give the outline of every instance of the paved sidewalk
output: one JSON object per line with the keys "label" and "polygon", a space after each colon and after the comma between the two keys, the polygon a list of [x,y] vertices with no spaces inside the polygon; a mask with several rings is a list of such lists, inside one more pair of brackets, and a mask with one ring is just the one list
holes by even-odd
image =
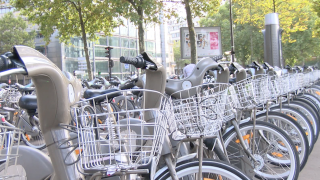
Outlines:
{"label": "paved sidewalk", "polygon": [[319,138],[314,146],[312,153],[309,156],[307,163],[304,168],[300,173],[299,176],[299,180],[319,180],[320,178],[320,140]]}

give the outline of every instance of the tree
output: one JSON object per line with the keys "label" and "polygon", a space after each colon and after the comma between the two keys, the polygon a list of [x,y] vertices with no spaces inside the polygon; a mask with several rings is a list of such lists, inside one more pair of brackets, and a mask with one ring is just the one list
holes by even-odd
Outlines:
{"label": "tree", "polygon": [[112,1],[90,0],[16,0],[12,0],[13,6],[20,10],[23,15],[27,16],[30,21],[38,25],[46,41],[49,42],[51,36],[55,30],[59,30],[59,37],[60,41],[67,43],[71,37],[78,36],[82,37],[83,43],[87,66],[88,75],[90,80],[92,79],[92,75],[88,50],[87,39],[92,40],[97,39],[96,32],[102,32],[106,35],[110,35],[110,33],[117,24],[114,17],[118,17],[120,9],[118,8],[114,8]]}
{"label": "tree", "polygon": [[180,72],[182,75],[182,70],[185,65],[185,63],[190,64],[191,60],[189,59],[181,59],[181,52],[180,45],[180,41],[175,41],[173,44],[174,60],[176,64],[178,72],[175,72],[179,74]]}
{"label": "tree", "polygon": [[299,64],[300,65],[305,65],[309,63],[306,63],[307,60],[312,59],[312,57],[318,57],[320,54],[319,50],[320,48],[320,38],[315,36],[314,37],[315,23],[317,18],[316,14],[309,9],[308,11],[310,14],[310,18],[306,23],[308,28],[304,31],[298,31],[290,34],[290,39],[294,40],[293,44],[288,42],[284,44],[283,45],[283,50],[284,58],[286,59],[286,63],[290,65],[291,66]]}
{"label": "tree", "polygon": [[[246,24],[244,23],[249,23],[259,28],[260,29],[264,29],[264,25],[265,15],[271,13],[278,13],[279,15],[280,26],[284,30],[283,37],[283,42],[290,41],[288,42],[293,42],[294,40],[290,38],[290,34],[299,31],[303,31],[307,29],[307,25],[305,22],[309,21],[310,15],[310,11],[306,10],[310,7],[311,3],[309,0],[234,0],[234,13],[237,14],[237,18],[234,19],[235,23]],[[251,17],[249,19],[248,17],[251,13]]]}
{"label": "tree", "polygon": [[145,24],[153,22],[159,22],[159,13],[160,11],[163,7],[163,3],[157,0],[119,0],[117,6],[124,10],[123,11],[123,15],[126,19],[127,18],[137,26],[138,26],[139,49],[140,54],[141,53],[145,51],[145,45],[144,34]]}
{"label": "tree", "polygon": [[[305,28],[293,32],[287,33],[287,39],[291,39],[282,43],[283,57],[288,65],[303,64],[306,60],[313,59],[310,57],[318,57],[320,52],[318,50],[320,45],[319,38],[314,36],[316,15],[311,11],[310,6],[304,7],[304,13],[309,14],[308,20],[303,22]],[[236,21],[234,24],[234,33],[236,52],[236,58],[244,65],[248,64],[252,61],[264,62],[264,39],[261,31],[262,27],[257,23],[250,23],[250,10],[247,14],[241,14],[233,13],[233,19],[237,20],[246,18],[245,22]],[[222,44],[223,51],[230,50],[229,42],[230,42],[229,8],[230,6],[226,4],[222,6],[216,14],[210,15],[200,21],[201,26],[221,26]],[[297,17],[292,17],[291,21],[296,25],[301,20],[298,13]],[[238,1],[234,1],[233,8],[240,9],[241,5]],[[251,9],[251,15],[254,16],[255,9]],[[281,19],[279,24],[282,24]]]}
{"label": "tree", "polygon": [[[250,24],[246,23],[242,24],[234,23],[234,37],[236,56],[237,60],[241,62],[242,65],[246,65],[252,61],[263,61],[263,38],[262,34],[257,27],[250,26]],[[201,19],[199,24],[206,27],[217,26],[221,26],[222,51],[231,51],[230,42],[231,41],[230,34],[230,24],[229,17],[230,19],[229,8],[229,4],[227,3],[220,7],[218,12]],[[237,18],[237,14],[233,14],[233,19]],[[251,42],[251,36],[252,38],[252,45]]]}
{"label": "tree", "polygon": [[34,31],[28,32],[26,31],[27,27],[27,23],[19,16],[16,18],[12,12],[8,13],[6,13],[0,20],[0,53],[2,54],[6,52],[11,51],[13,46],[16,45],[25,45],[30,47],[34,47],[35,46],[35,42],[34,42],[36,34],[36,32]]}
{"label": "tree", "polygon": [[188,24],[189,36],[191,48],[191,63],[196,64],[197,62],[197,57],[196,40],[196,36],[194,28],[193,20],[192,19],[196,17],[200,17],[204,15],[204,13],[208,11],[209,10],[215,10],[219,7],[220,3],[220,0],[210,0],[212,1],[204,0],[183,0],[183,4],[185,5],[187,22]]}

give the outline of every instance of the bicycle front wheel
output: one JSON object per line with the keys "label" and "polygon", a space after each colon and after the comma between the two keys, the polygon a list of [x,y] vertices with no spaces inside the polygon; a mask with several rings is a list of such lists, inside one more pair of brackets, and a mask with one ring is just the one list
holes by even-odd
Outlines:
{"label": "bicycle front wheel", "polygon": [[[256,160],[251,159],[251,164],[255,173],[255,177],[259,179],[291,179],[289,180],[297,179],[300,171],[300,167],[299,158],[296,148],[290,138],[286,134],[286,133],[279,128],[267,122],[257,121],[254,132],[253,131],[253,123],[254,122],[250,121],[239,125],[239,127],[242,138],[245,140],[246,147],[242,146],[239,140],[235,129],[231,130],[224,135],[224,139],[230,163],[236,166],[241,169],[243,168],[242,158],[247,155],[244,152],[244,148],[249,149]],[[253,140],[253,134],[255,134],[255,138]],[[253,149],[253,143],[255,148]]]}
{"label": "bicycle front wheel", "polygon": [[[277,112],[269,112],[268,119],[267,121],[266,116],[266,114],[261,114],[257,116],[256,120],[259,121],[264,121],[269,122],[285,131],[289,137],[290,137],[294,144],[298,152],[300,161],[300,169],[302,170],[306,163],[309,155],[309,144],[307,136],[305,131],[299,124],[296,120],[289,116],[282,113],[286,113],[284,107],[282,110],[283,112],[281,113]],[[311,135],[307,135],[313,137],[312,133]]]}
{"label": "bicycle front wheel", "polygon": [[[202,175],[203,179],[212,180],[220,179],[227,180],[249,180],[250,178],[248,177],[242,172],[238,169],[231,165],[221,161],[208,159],[204,159],[202,165]],[[193,160],[189,161],[185,161],[181,163],[178,163],[176,167],[176,172],[179,179],[180,180],[192,180],[197,179],[197,175],[199,170],[199,161],[197,160]],[[168,170],[163,172],[157,177],[155,178],[158,180],[170,180],[172,179]]]}

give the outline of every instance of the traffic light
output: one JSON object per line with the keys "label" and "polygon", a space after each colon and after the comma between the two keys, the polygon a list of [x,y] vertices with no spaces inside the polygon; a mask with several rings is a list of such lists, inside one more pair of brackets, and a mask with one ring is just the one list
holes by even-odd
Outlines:
{"label": "traffic light", "polygon": [[106,52],[105,50],[106,56],[107,57],[110,59],[111,59],[111,49],[114,49],[111,47],[107,47],[105,48]]}

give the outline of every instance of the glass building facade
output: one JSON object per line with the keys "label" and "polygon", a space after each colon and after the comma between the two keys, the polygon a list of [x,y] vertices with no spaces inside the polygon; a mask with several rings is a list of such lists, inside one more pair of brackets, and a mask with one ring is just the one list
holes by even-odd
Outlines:
{"label": "glass building facade", "polygon": [[[114,62],[114,66],[112,69],[112,74],[121,78],[125,78],[125,77],[135,73],[136,70],[133,66],[120,63],[120,56],[126,56],[133,57],[137,56],[139,52],[138,41],[138,31],[135,25],[127,21],[125,26],[121,26],[114,29],[112,36],[101,36],[97,41],[93,42],[88,42],[89,55],[93,71],[94,61],[95,63],[95,76],[99,73],[103,76],[107,76],[109,72],[108,59],[104,56],[106,56],[105,49],[108,45],[112,47],[111,54],[112,59]],[[70,44],[66,44],[62,46],[63,56],[62,69],[69,72],[80,71],[86,71],[86,65],[82,37],[76,37],[70,39]],[[161,62],[161,54],[159,30],[159,26],[155,25],[151,26],[147,26],[145,29],[145,51],[151,55],[156,61]],[[172,58],[169,55],[170,53],[166,55],[167,59],[165,60],[168,62],[173,61],[173,51],[165,51],[167,52],[171,52]],[[166,64],[170,66],[170,62]],[[173,47],[168,46],[169,49]],[[171,75],[171,72],[167,73]]]}

